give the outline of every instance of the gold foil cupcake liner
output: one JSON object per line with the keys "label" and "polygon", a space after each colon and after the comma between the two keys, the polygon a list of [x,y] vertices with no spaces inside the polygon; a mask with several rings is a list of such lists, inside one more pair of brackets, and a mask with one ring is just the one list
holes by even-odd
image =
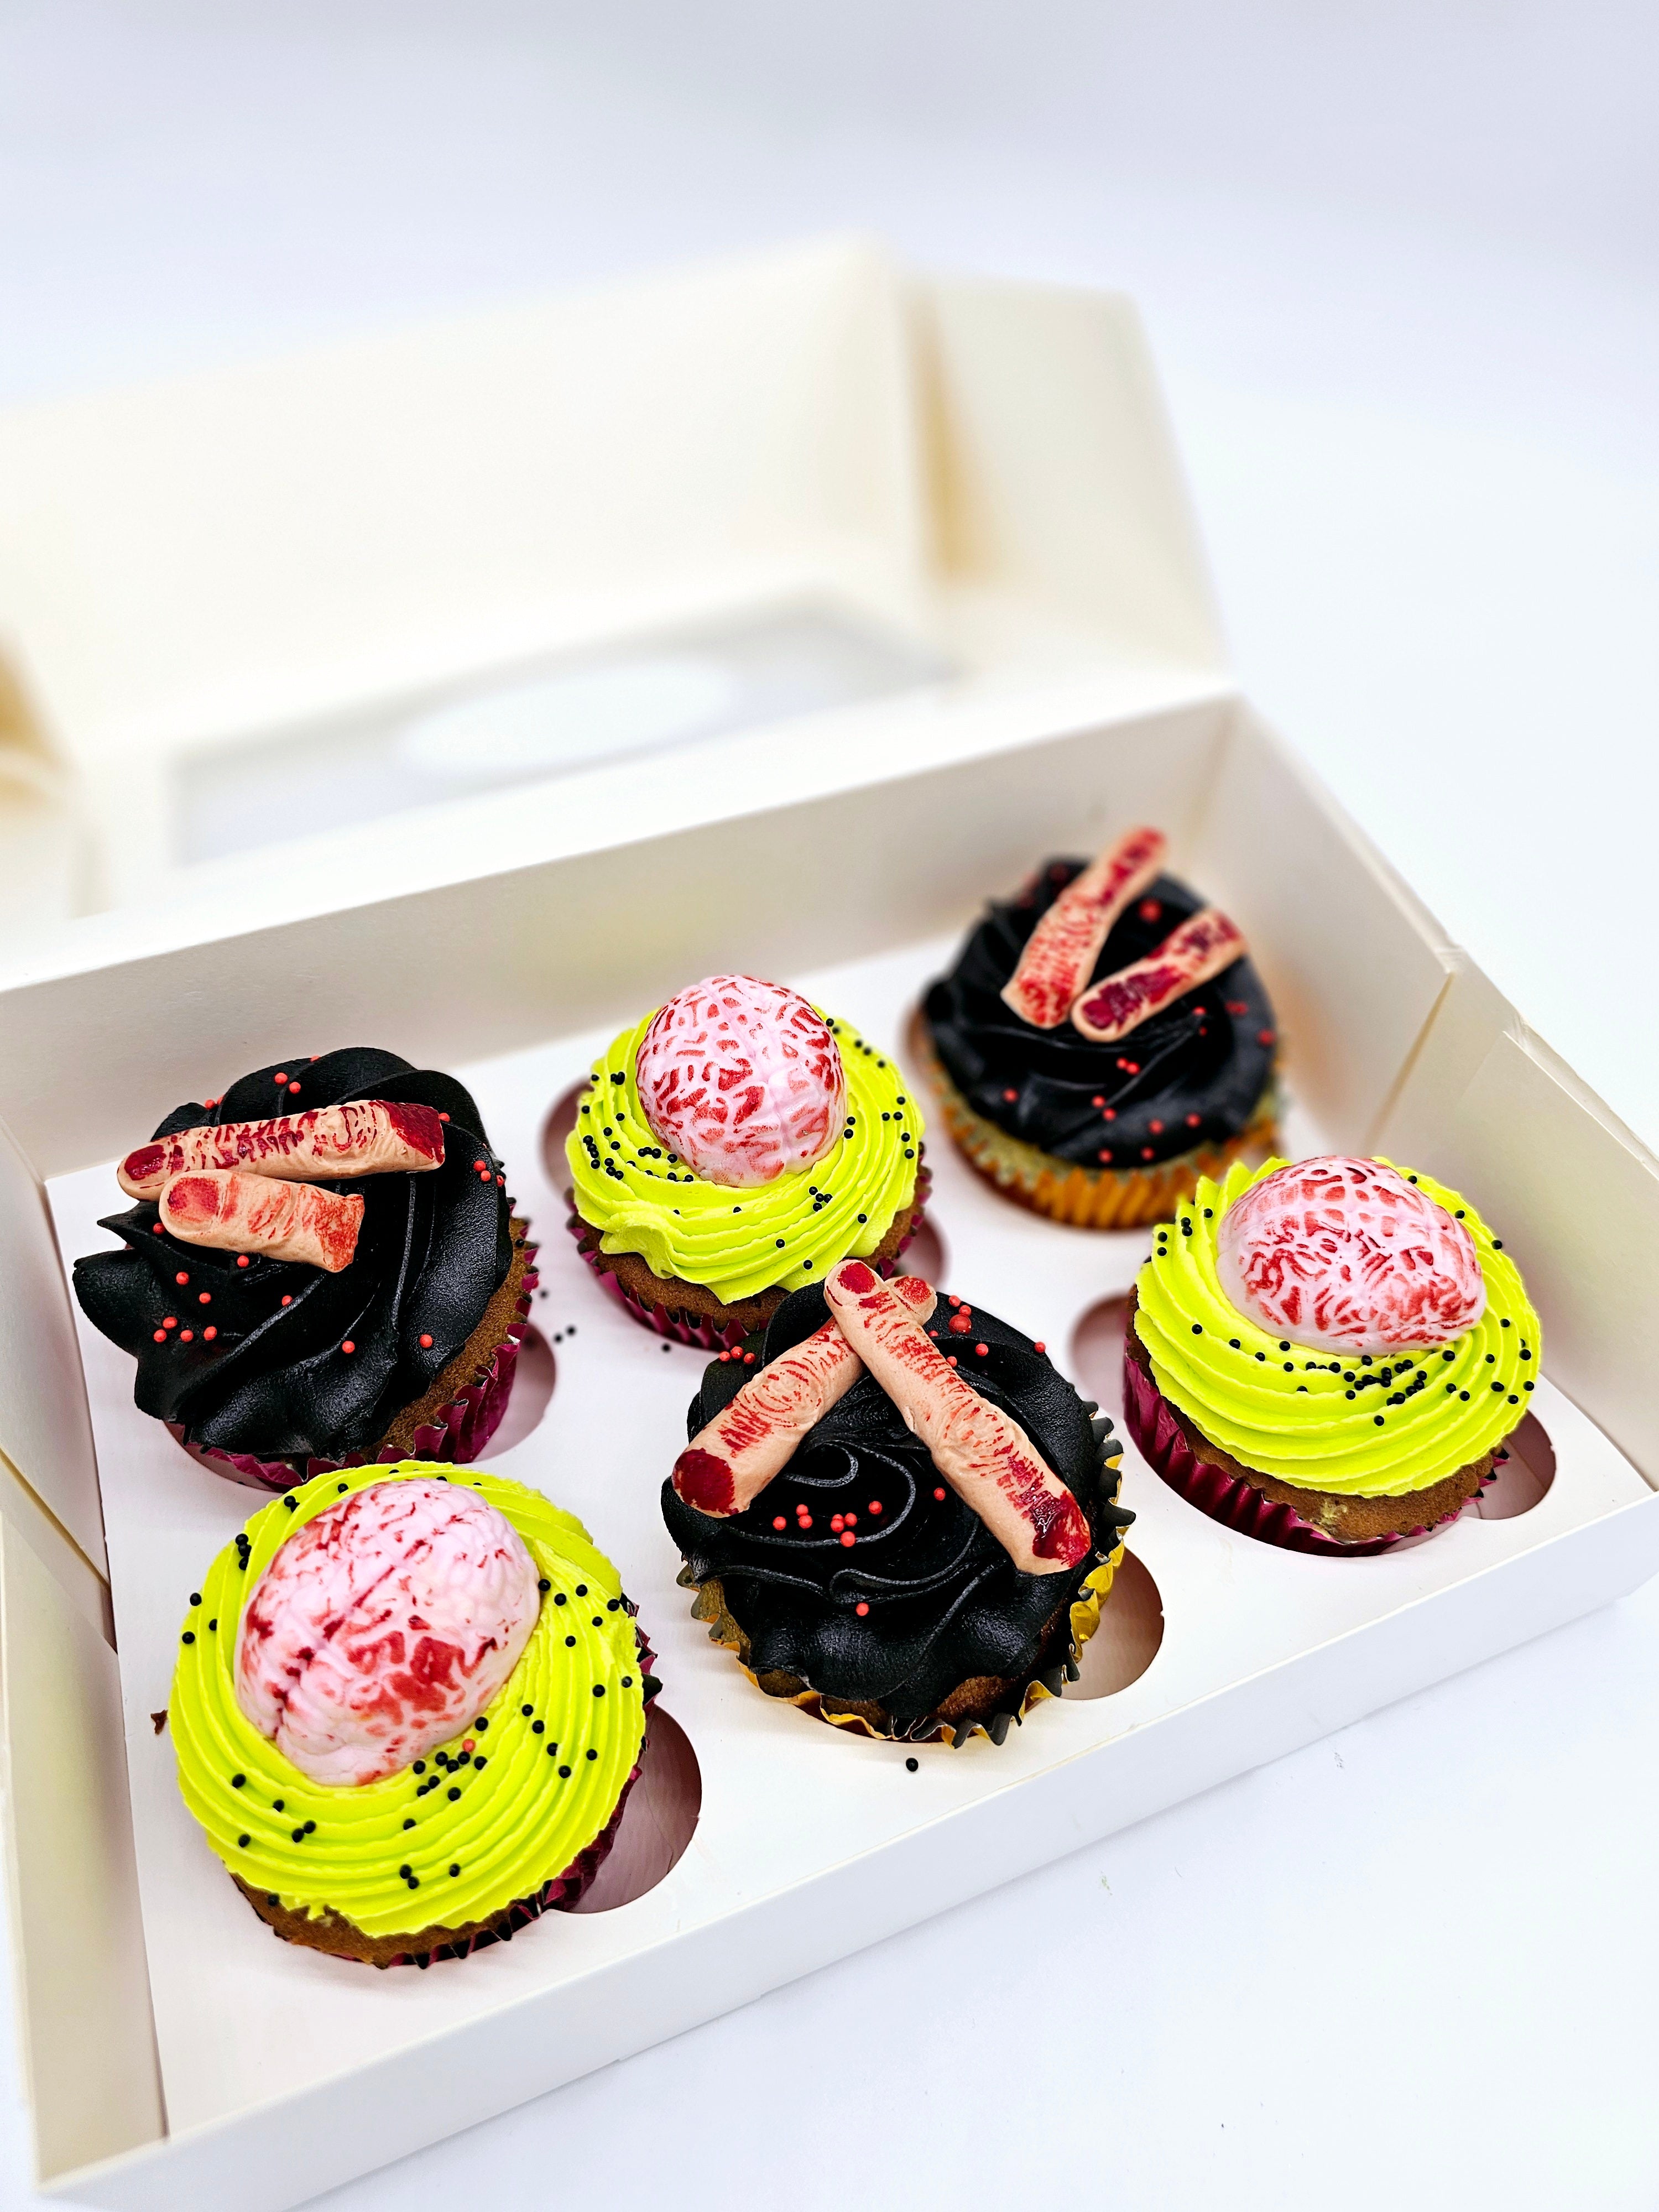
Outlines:
{"label": "gold foil cupcake liner", "polygon": [[1279,1100],[1277,1081],[1270,1081],[1243,1132],[1224,1142],[1201,1145],[1173,1158],[1138,1169],[1088,1168],[1061,1161],[1003,1131],[975,1112],[957,1091],[919,1024],[919,1042],[924,1076],[938,1100],[947,1129],[970,1165],[1004,1195],[1046,1218],[1067,1225],[1104,1230],[1127,1230],[1149,1226],[1169,1218],[1181,1201],[1191,1196],[1203,1175],[1219,1181],[1233,1162],[1255,1152],[1267,1153],[1277,1147]]}

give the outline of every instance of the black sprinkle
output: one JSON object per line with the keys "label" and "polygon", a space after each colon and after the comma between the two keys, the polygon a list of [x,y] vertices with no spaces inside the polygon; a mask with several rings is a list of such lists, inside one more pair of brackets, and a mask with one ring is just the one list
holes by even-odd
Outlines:
{"label": "black sprinkle", "polygon": [[920,1762],[913,1756],[907,1758],[905,1762],[906,1771],[913,1772],[918,1771]]}

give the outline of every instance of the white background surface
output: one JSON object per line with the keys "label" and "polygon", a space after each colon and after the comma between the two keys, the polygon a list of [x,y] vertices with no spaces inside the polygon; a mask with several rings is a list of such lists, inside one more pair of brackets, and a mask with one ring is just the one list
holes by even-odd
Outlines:
{"label": "white background surface", "polygon": [[[1659,1140],[1659,1034],[1650,1012],[1659,525],[1659,140],[1653,129],[1659,26],[1650,8],[1431,0],[1020,1],[553,4],[0,0],[0,400],[125,381],[672,259],[856,225],[937,264],[1126,286],[1147,312],[1245,684],[1522,1009],[1651,1143]],[[1659,2198],[1653,1993],[1659,1973],[1659,1584],[1632,1601],[756,2005],[331,2197],[345,2212],[420,2212],[470,2197],[511,2209],[616,2196],[647,2205],[1023,2206],[1084,2190],[1120,2207],[1652,2206]],[[0,2052],[0,2200],[27,2198],[21,2097],[9,2045]]]}

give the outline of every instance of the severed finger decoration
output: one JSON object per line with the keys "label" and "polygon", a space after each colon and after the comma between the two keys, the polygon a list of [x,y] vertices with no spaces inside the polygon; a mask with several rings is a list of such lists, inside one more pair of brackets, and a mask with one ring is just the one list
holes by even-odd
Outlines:
{"label": "severed finger decoration", "polygon": [[156,1199],[170,1177],[189,1170],[228,1170],[308,1183],[385,1173],[426,1171],[443,1164],[444,1127],[435,1109],[416,1103],[368,1099],[261,1121],[185,1129],[131,1151],[117,1166],[117,1178],[123,1190],[136,1200]]}
{"label": "severed finger decoration", "polygon": [[[787,1464],[803,1438],[865,1372],[864,1364],[834,1319],[762,1368],[681,1453],[671,1474],[674,1489],[684,1503],[713,1517],[728,1517],[744,1510]],[[919,1277],[894,1278],[890,1288],[919,1321],[925,1321],[937,1304],[934,1290]]]}
{"label": "severed finger decoration", "polygon": [[1102,1044],[1118,1042],[1181,996],[1218,975],[1249,950],[1242,933],[1226,915],[1212,907],[1201,909],[1180,926],[1150,954],[1090,988],[1072,1008],[1073,1024],[1086,1037]]}
{"label": "severed finger decoration", "polygon": [[839,1262],[825,1280],[825,1295],[838,1327],[930,1455],[939,1473],[988,1527],[1023,1572],[1042,1575],[1073,1569],[1087,1557],[1092,1543],[1087,1516],[1017,1423],[962,1379],[890,1287],[860,1260]]}
{"label": "severed finger decoration", "polygon": [[161,1224],[181,1241],[239,1253],[303,1262],[331,1273],[341,1273],[353,1260],[366,1205],[362,1194],[340,1194],[309,1185],[238,1170],[206,1169],[176,1174],[163,1186],[159,1202]]}
{"label": "severed finger decoration", "polygon": [[1054,1029],[1065,1022],[1079,994],[1085,990],[1110,931],[1130,902],[1147,888],[1158,874],[1168,845],[1163,832],[1145,826],[1129,831],[1066,886],[1038,919],[1001,998],[1018,1017],[1039,1029]]}

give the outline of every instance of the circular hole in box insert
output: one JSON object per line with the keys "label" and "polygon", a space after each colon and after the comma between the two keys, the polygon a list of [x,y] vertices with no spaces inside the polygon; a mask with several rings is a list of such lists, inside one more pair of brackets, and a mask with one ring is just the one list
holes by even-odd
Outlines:
{"label": "circular hole in box insert", "polygon": [[589,1086],[589,1078],[586,1073],[556,1098],[544,1121],[541,1138],[541,1153],[544,1172],[556,1194],[562,1199],[569,1185],[569,1170],[565,1156],[565,1142],[576,1123],[580,1102]]}
{"label": "circular hole in box insert", "polygon": [[1079,1655],[1079,1680],[1066,1686],[1065,1698],[1090,1700],[1115,1694],[1140,1679],[1155,1659],[1164,1638],[1164,1620],[1161,1595],[1151,1571],[1136,1554],[1126,1549],[1101,1612],[1099,1626]]}
{"label": "circular hole in box insert", "polygon": [[681,1859],[696,1827],[701,1805],[702,1785],[699,1765],[690,1741],[672,1715],[653,1705],[641,1758],[641,1772],[630,1792],[612,1849],[589,1888],[572,1911],[580,1913],[604,1912],[629,1903],[654,1888]]}
{"label": "circular hole in box insert", "polygon": [[1556,1459],[1552,1442],[1536,1415],[1529,1413],[1502,1447],[1507,1456],[1497,1465],[1493,1478],[1464,1510],[1472,1517],[1498,1520],[1520,1516],[1538,1504],[1547,1493],[1556,1474]]}
{"label": "circular hole in box insert", "polygon": [[1123,1419],[1122,1364],[1128,1302],[1127,1292],[1101,1298],[1085,1312],[1073,1328],[1071,1348],[1073,1374],[1085,1395],[1096,1399],[1101,1410],[1110,1415],[1121,1430]]}
{"label": "circular hole in box insert", "polygon": [[897,1262],[897,1273],[920,1278],[936,1287],[945,1281],[948,1267],[948,1246],[930,1218],[925,1218]]}
{"label": "circular hole in box insert", "polygon": [[506,1413],[490,1440],[486,1455],[502,1454],[526,1440],[540,1424],[553,1394],[556,1380],[556,1355],[539,1329],[531,1323],[523,1328],[513,1387]]}

